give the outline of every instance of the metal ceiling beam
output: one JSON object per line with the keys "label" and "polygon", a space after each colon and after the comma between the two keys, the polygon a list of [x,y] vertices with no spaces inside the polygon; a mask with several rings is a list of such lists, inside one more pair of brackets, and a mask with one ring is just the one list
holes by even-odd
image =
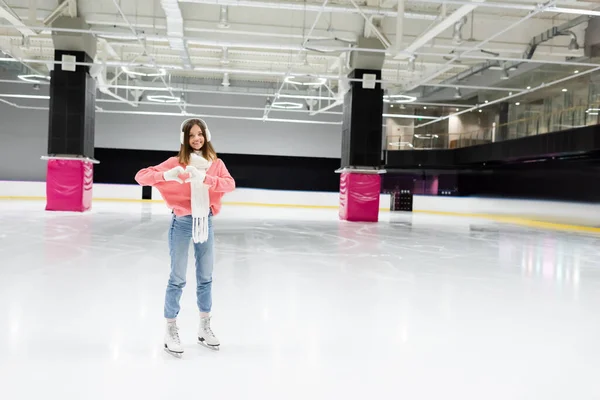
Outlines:
{"label": "metal ceiling beam", "polygon": [[466,16],[479,6],[484,0],[476,2],[474,1],[462,6],[450,15],[434,26],[426,30],[424,34],[419,37],[408,46],[397,54],[394,58],[406,58],[412,56],[414,52],[432,40]]}
{"label": "metal ceiling beam", "polygon": [[585,75],[595,72],[600,70],[600,66],[596,66],[595,68],[556,80],[522,92],[497,99],[484,104],[479,104],[465,110],[451,114],[447,116],[438,118],[438,119],[425,123],[415,126],[415,129],[423,127],[439,122],[449,119],[451,117],[461,115],[468,112],[494,105],[495,104],[507,101],[520,96],[534,92],[541,89],[556,85],[563,82]]}
{"label": "metal ceiling beam", "polygon": [[12,10],[9,6],[4,0],[0,0],[0,3],[5,6],[0,8],[0,19],[4,18],[14,27],[25,36],[34,36],[37,34],[31,28],[27,27],[19,17]]}
{"label": "metal ceiling beam", "polygon": [[[475,79],[481,82],[484,81],[489,85],[493,85],[501,82],[499,77],[490,73],[489,68],[495,66],[504,68],[505,74],[508,74],[509,68],[516,68],[523,63],[524,60],[531,60],[537,48],[540,44],[551,40],[555,37],[563,34],[578,25],[588,21],[592,17],[586,16],[581,16],[564,23],[558,26],[555,26],[531,38],[529,43],[523,52],[521,60],[508,63],[502,63],[498,60],[489,60],[484,63],[474,66],[468,70],[462,72],[453,77],[433,86],[438,87],[435,89],[424,89],[420,96],[427,99],[435,94],[439,97],[444,87],[456,87],[455,82],[462,82],[466,79],[471,78],[476,74],[488,74]],[[521,73],[529,72],[538,67],[537,65],[525,64]],[[470,90],[476,88],[466,88]]]}
{"label": "metal ceiling beam", "polygon": [[[289,51],[300,51],[303,46],[294,44],[283,44],[258,42],[227,40],[220,40],[208,39],[191,36],[187,36],[183,38],[189,43],[203,46],[218,47],[227,47],[232,50],[239,49],[259,49]],[[118,40],[117,39],[136,41],[136,36],[132,34],[115,33],[110,31],[94,29],[85,30],[45,27],[43,31],[54,32],[88,33],[96,35],[102,38]],[[168,43],[169,38],[165,35],[144,35],[144,39],[148,42],[161,42]],[[450,49],[455,49],[456,45],[439,43],[450,39],[438,38],[437,43],[431,48]],[[522,53],[521,49],[499,48],[489,48],[490,51],[499,52],[507,52]],[[394,51],[386,50],[353,48],[352,51],[386,52],[389,55],[395,55]],[[442,56],[447,56],[448,54],[435,53],[422,51],[415,51],[414,54],[421,55]],[[220,32],[219,29],[194,29],[194,31],[205,33]],[[348,51],[348,47],[326,47],[334,51]],[[11,28],[14,26],[0,23],[0,28]],[[323,53],[324,57],[330,56],[334,58],[339,56],[336,54],[331,54]],[[463,55],[463,58],[474,58],[481,59],[481,57],[475,57],[468,55]],[[474,47],[467,47],[462,50],[478,50]],[[127,45],[117,41],[114,45]],[[553,47],[553,52],[548,54],[556,54],[555,47]],[[247,32],[247,37],[252,32]],[[43,37],[40,39],[52,39]],[[29,25],[28,28],[34,28]],[[484,57],[486,59],[493,57]],[[291,34],[289,38],[293,38]]]}
{"label": "metal ceiling beam", "polygon": [[[138,42],[144,49],[144,53],[149,57],[152,62],[154,68],[158,71],[159,68],[154,58],[147,50],[146,46],[139,37],[138,34],[133,27],[117,2],[117,0],[112,0],[119,13],[125,22],[128,24],[129,28],[135,37]],[[169,86],[165,80],[163,76],[158,76],[163,83],[165,87],[169,92],[172,97],[175,97],[171,90],[169,90]],[[180,107],[182,113],[185,112],[184,108]]]}
{"label": "metal ceiling beam", "polygon": [[[490,2],[484,2],[479,6],[484,8],[507,9],[529,11],[534,11],[537,9],[537,5],[518,3]],[[573,8],[550,6],[543,11],[548,12],[563,14],[587,15],[590,16],[600,16],[600,11],[580,8]],[[446,4],[455,5],[464,5],[472,3],[467,0],[419,0],[419,3]],[[567,3],[572,4],[572,1]]]}
{"label": "metal ceiling beam", "polygon": [[414,90],[423,84],[429,82],[451,69],[454,62],[464,56],[476,50],[481,48],[486,44],[498,37],[511,30],[520,24],[535,16],[554,4],[557,0],[553,0],[543,5],[539,5],[537,9],[529,13],[524,17],[516,21],[505,28],[486,39],[468,50],[457,53],[452,56],[441,69],[413,84],[409,85],[401,94]]}
{"label": "metal ceiling beam", "polygon": [[[319,12],[322,7],[318,4],[312,4],[304,2],[276,1],[240,0],[180,0],[180,2],[199,4],[208,4],[247,7],[284,10],[303,11]],[[392,17],[397,17],[397,11],[391,9],[387,10],[382,8],[374,7],[361,7],[362,12],[368,15],[378,15]],[[321,12],[332,13],[347,13],[354,14],[358,11],[353,7],[341,5],[329,5]],[[437,15],[424,13],[406,12],[403,17],[410,19],[427,20],[435,20]]]}
{"label": "metal ceiling beam", "polygon": [[[317,15],[308,33],[304,39],[302,45],[302,50],[297,53],[296,56],[300,55],[301,52],[305,50],[305,46],[310,39],[313,32],[322,14],[325,10],[327,6],[329,0],[324,0],[322,4],[319,8]],[[263,115],[263,119],[267,119],[269,114],[272,110],[273,102],[269,102],[265,107]],[[276,93],[274,98],[278,99],[286,83],[284,78]],[[292,65],[290,65],[285,75],[285,76],[289,75],[292,69]]]}
{"label": "metal ceiling beam", "polygon": [[[274,97],[273,90],[262,88],[230,88],[225,90],[217,86],[187,85],[183,88],[175,87],[171,88],[176,92],[228,95],[235,95],[255,97]],[[302,94],[307,92],[293,92],[285,91],[280,94],[281,98],[317,100],[334,100],[337,98],[330,96],[321,96]],[[416,102],[406,103],[407,107],[416,105],[425,106],[464,108],[470,108],[473,104],[451,103],[443,103],[415,101]],[[165,88],[158,86],[146,86],[109,84],[107,87],[129,90],[155,91],[165,91]],[[7,79],[0,79],[0,83],[30,85],[30,83],[21,80]],[[41,82],[40,86],[48,86],[49,82]]]}

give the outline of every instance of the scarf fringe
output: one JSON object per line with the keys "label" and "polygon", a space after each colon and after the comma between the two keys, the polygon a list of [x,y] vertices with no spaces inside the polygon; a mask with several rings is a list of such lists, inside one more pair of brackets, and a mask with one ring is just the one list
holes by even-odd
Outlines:
{"label": "scarf fringe", "polygon": [[193,217],[193,226],[192,235],[194,243],[205,243],[208,239],[209,228],[208,221],[208,217]]}

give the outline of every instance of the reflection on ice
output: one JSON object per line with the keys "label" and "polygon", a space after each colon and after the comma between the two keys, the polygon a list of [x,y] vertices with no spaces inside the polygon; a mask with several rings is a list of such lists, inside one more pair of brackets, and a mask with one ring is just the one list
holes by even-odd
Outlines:
{"label": "reflection on ice", "polygon": [[600,236],[544,231],[482,220],[412,214],[382,213],[379,224],[339,222],[336,210],[228,207],[215,219],[216,249],[213,326],[223,343],[217,355],[195,344],[197,319],[191,258],[188,283],[183,294],[180,333],[186,352],[180,361],[168,356],[161,349],[163,329],[162,309],[169,262],[166,237],[170,216],[162,204],[95,203],[92,213],[46,213],[41,202],[0,201],[0,320],[6,322],[0,332],[0,372],[3,398],[70,398],[101,399],[119,397],[162,399],[198,393],[207,398],[342,398],[349,399],[380,398],[542,399],[593,398],[600,396],[597,383],[600,324],[596,311],[600,298]]}

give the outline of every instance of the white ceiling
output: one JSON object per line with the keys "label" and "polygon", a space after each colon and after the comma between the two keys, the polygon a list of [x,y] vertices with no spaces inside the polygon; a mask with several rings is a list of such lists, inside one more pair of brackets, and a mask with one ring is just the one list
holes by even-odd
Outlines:
{"label": "white ceiling", "polygon": [[[370,24],[377,25],[383,39],[388,42],[383,69],[384,86],[392,93],[402,93],[447,81],[456,75],[488,60],[520,59],[531,37],[595,9],[599,3],[576,1],[555,1],[554,6],[578,11],[567,13],[550,8],[529,17],[538,4],[534,1],[504,0],[470,2],[466,0],[404,0],[403,18],[396,17],[399,0],[332,0],[328,1],[270,0],[190,0],[170,1],[178,6],[182,21],[183,40],[192,67],[186,67],[182,52],[172,48],[173,20],[169,32],[162,0],[69,0],[62,14],[75,14],[86,21],[99,41],[97,61],[103,59],[107,67],[107,80],[120,73],[122,65],[129,65],[132,71],[155,72],[157,68],[166,68],[168,76],[134,81],[121,74],[113,86],[141,84],[146,86],[209,85],[234,93],[269,88],[271,93],[280,89],[283,93],[303,88],[283,85],[284,76],[304,74],[327,78],[331,92],[321,87],[321,95],[335,97],[340,77],[350,72],[346,64],[348,51],[342,51],[343,42],[332,42],[333,37],[354,42],[361,36],[376,36]],[[52,30],[44,22],[63,1],[54,0],[0,0],[0,50],[24,62],[19,67],[29,66],[44,74],[51,65],[42,62],[53,60]],[[573,70],[567,58],[582,59],[584,50],[568,50],[570,38],[567,34],[542,43],[532,58],[541,65],[548,62],[562,63],[566,70]],[[308,41],[330,39],[322,44],[338,49],[327,53],[308,50],[302,44]],[[461,30],[462,44],[452,41],[457,14],[463,10],[467,18]],[[581,47],[587,22],[571,28]],[[225,3],[228,27],[219,26]],[[230,81],[230,87],[223,87],[224,79]],[[503,85],[510,86],[510,81],[502,81]],[[397,32],[403,35],[399,44]],[[417,57],[412,65],[410,55]],[[325,12],[319,13],[325,3]],[[451,58],[462,53],[461,58]]]}

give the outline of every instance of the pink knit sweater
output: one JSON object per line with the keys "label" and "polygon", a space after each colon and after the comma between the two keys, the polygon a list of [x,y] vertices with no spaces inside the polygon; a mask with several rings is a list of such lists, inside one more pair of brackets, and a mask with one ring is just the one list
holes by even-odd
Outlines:
{"label": "pink knit sweater", "polygon": [[[164,180],[163,173],[179,165],[185,168],[186,166],[180,164],[177,157],[171,157],[164,162],[156,166],[146,168],[141,170],[136,174],[135,179],[141,186],[152,186],[156,187],[163,197],[168,207],[174,211],[175,215],[180,216],[191,215],[191,184]],[[209,192],[210,206],[214,215],[219,214],[221,207],[221,200],[224,194],[235,190],[235,181],[231,176],[222,160],[216,159],[207,171],[204,183],[209,186]],[[188,174],[183,174],[179,176],[182,180],[187,179]]]}

